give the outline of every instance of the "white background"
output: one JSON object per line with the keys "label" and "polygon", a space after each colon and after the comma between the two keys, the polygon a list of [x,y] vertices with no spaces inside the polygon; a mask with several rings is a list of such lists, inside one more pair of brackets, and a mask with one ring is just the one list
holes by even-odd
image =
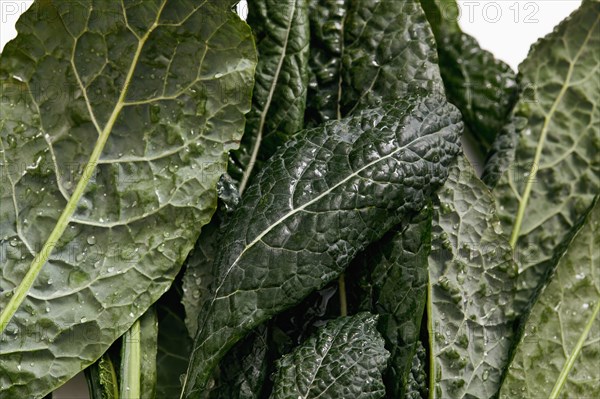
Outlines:
{"label": "white background", "polygon": [[[526,57],[531,44],[541,37],[552,31],[553,27],[573,11],[580,5],[581,0],[538,0],[534,1],[524,0],[457,0],[460,9],[459,22],[463,30],[478,39],[481,47],[492,52],[498,58],[506,62],[516,71],[519,63]],[[33,0],[0,0],[0,52],[8,41],[16,36],[15,24],[19,16],[23,12],[32,4]],[[70,383],[55,393],[54,399],[87,399],[87,394],[84,379],[80,375],[76,381]]]}

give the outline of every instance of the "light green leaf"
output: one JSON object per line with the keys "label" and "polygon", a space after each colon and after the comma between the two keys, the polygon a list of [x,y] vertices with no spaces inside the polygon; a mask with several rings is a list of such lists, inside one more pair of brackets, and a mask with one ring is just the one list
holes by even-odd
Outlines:
{"label": "light green leaf", "polygon": [[548,270],[547,286],[543,289],[527,318],[522,335],[501,392],[500,398],[528,397],[561,398],[567,399],[588,397],[593,398],[600,396],[600,375],[598,371],[598,360],[600,352],[600,206],[597,199],[590,209],[584,220],[573,229],[577,232],[567,239],[568,248],[565,253],[553,262],[556,266]]}
{"label": "light green leaf", "polygon": [[110,357],[107,353],[105,353],[94,363],[85,370],[86,381],[87,381],[89,393],[91,399],[119,399],[119,389],[117,377],[114,366]]}
{"label": "light green leaf", "polygon": [[386,395],[381,375],[386,365],[389,354],[384,347],[384,341],[376,328],[377,317],[365,312],[349,317],[343,317],[329,322],[290,354],[286,355],[277,362],[278,370],[275,377],[272,399],[322,398],[327,399],[349,398],[358,399],[377,399]]}
{"label": "light green leaf", "polygon": [[120,388],[120,397],[125,399],[127,398],[138,399],[154,399],[156,388],[156,381],[157,373],[156,371],[158,327],[156,313],[153,307],[143,314],[122,337],[121,358],[121,366],[120,375],[121,379]]}
{"label": "light green leaf", "polygon": [[429,259],[429,290],[427,307],[430,354],[430,398],[492,398],[499,389],[503,370],[508,365],[515,314],[513,304],[516,287],[516,266],[506,238],[502,233],[493,198],[488,188],[476,177],[475,172],[465,157],[459,157],[444,187],[440,189],[433,216],[432,249]]}
{"label": "light green leaf", "polygon": [[339,275],[357,252],[379,238],[408,214],[419,211],[433,193],[445,180],[448,167],[459,150],[458,141],[462,126],[458,111],[446,102],[442,96],[436,94],[424,97],[416,95],[384,107],[358,112],[355,116],[303,131],[276,153],[259,173],[228,222],[215,263],[220,273],[213,298],[204,309],[187,376],[186,397],[195,398],[203,390],[212,370],[227,350],[250,330],[276,314],[292,306]]}
{"label": "light green leaf", "polygon": [[[598,50],[600,46],[600,2],[596,0],[585,0],[580,8],[564,21],[550,34],[533,45],[529,55],[519,68],[524,91],[514,111],[514,118],[523,117],[528,123],[521,129],[507,129],[504,134],[517,134],[517,138],[498,138],[517,145],[499,158],[513,161],[507,169],[501,171],[496,160],[494,168],[502,175],[493,190],[503,228],[508,235],[519,261],[519,283],[521,300],[526,304],[545,273],[544,263],[553,257],[554,251],[590,204],[594,195],[600,191],[600,137],[597,132],[600,121],[600,82],[597,78],[600,61]],[[493,184],[496,178],[491,176],[488,181]]]}
{"label": "light green leaf", "polygon": [[[196,239],[201,226],[209,221],[216,204],[216,182],[226,167],[226,153],[239,141],[249,106],[256,55],[249,27],[230,11],[231,2],[155,0],[141,2],[71,1],[37,1],[17,22],[18,37],[6,46],[0,58],[0,76],[3,96],[0,106],[0,175],[3,179],[0,197],[0,245],[5,256],[0,275],[0,326],[2,341],[0,347],[0,396],[39,399],[93,362],[166,291]],[[235,91],[236,95],[224,96],[214,86]]]}

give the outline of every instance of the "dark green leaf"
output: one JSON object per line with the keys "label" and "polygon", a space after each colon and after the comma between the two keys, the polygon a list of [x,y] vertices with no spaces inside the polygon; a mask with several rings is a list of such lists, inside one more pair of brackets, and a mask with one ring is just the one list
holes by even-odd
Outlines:
{"label": "dark green leaf", "polygon": [[600,252],[600,204],[596,200],[581,223],[574,227],[574,231],[562,246],[568,247],[562,256],[557,256],[547,270],[546,286],[533,306],[523,327],[523,334],[518,345],[506,379],[502,387],[501,398],[528,397],[567,398],[600,397],[600,376],[598,372],[598,357],[600,353],[600,276],[599,272]]}
{"label": "dark green leaf", "polygon": [[341,64],[342,60],[344,20],[347,13],[348,0],[309,0],[310,38],[310,48],[309,69],[310,81],[307,100],[307,122],[311,124],[320,124],[326,121],[338,119],[338,108]]}
{"label": "dark green leaf", "polygon": [[448,167],[459,149],[457,141],[462,127],[458,111],[436,94],[425,97],[413,96],[385,107],[362,111],[355,116],[302,132],[275,154],[257,176],[228,223],[216,261],[220,274],[213,298],[204,311],[187,377],[186,395],[193,398],[204,386],[213,368],[228,349],[251,329],[277,313],[296,304],[313,291],[322,287],[341,273],[355,254],[380,237],[409,213],[419,211],[435,189],[444,182]]}
{"label": "dark green leaf", "polygon": [[315,124],[349,115],[354,110],[375,106],[407,96],[416,89],[442,90],[434,38],[424,13],[418,1],[408,0],[338,0],[322,1],[312,0],[310,8],[310,15],[312,36],[311,65],[312,78],[307,105],[307,121]]}
{"label": "dark green leaf", "polygon": [[108,354],[103,354],[101,358],[87,368],[85,370],[86,381],[87,381],[89,393],[91,399],[119,399],[119,389],[117,377],[114,366],[110,357]]}
{"label": "dark green leaf", "polygon": [[257,47],[259,58],[255,76],[256,82],[253,95],[253,106],[247,117],[247,124],[240,149],[233,153],[234,164],[229,168],[235,178],[240,180],[240,193],[247,187],[248,180],[253,174],[255,162],[263,162],[273,154],[279,145],[286,141],[292,134],[302,129],[304,118],[308,80],[309,30],[307,0],[253,0],[249,8],[248,21],[257,39]]}
{"label": "dark green leaf", "polygon": [[527,121],[523,118],[513,117],[507,120],[507,123],[499,132],[491,147],[487,157],[481,179],[489,187],[494,187],[507,169],[514,164],[515,156],[515,149],[517,146],[519,138],[519,133],[526,125]]}
{"label": "dark green leaf", "polygon": [[198,328],[198,317],[204,303],[211,298],[210,286],[214,280],[213,271],[213,262],[218,249],[217,245],[219,232],[221,223],[221,218],[216,214],[208,225],[203,226],[200,236],[196,243],[194,248],[190,253],[185,263],[185,271],[183,275],[182,284],[183,289],[182,302],[185,309],[185,322],[190,338],[194,337]]}
{"label": "dark green leaf", "polygon": [[406,393],[403,397],[406,399],[426,399],[429,397],[428,392],[428,379],[426,367],[427,363],[427,355],[426,350],[420,340],[418,340],[416,351],[413,357],[409,375],[406,385]]}
{"label": "dark green leaf", "polygon": [[462,32],[458,25],[458,8],[455,0],[421,0],[436,39],[441,74],[449,101],[458,107],[462,114],[470,135],[485,149],[489,148],[497,134],[505,124],[517,97],[517,84],[515,74],[507,64],[494,58],[491,53],[480,48],[478,42],[471,36]]}
{"label": "dark green leaf", "polygon": [[221,177],[217,185],[217,189],[219,201],[218,207],[209,224],[203,227],[200,236],[185,262],[185,268],[182,280],[182,291],[181,300],[185,310],[185,322],[190,336],[192,340],[197,330],[198,317],[204,302],[210,299],[210,287],[214,278],[213,263],[218,247],[218,238],[227,214],[233,211],[239,203],[240,197],[236,182],[227,174]]}
{"label": "dark green leaf", "polygon": [[[40,398],[96,360],[168,288],[199,233],[199,227],[208,222],[216,204],[216,184],[226,165],[226,154],[240,138],[250,101],[256,54],[249,27],[230,11],[230,1],[193,2],[169,0],[132,1],[37,1],[17,22],[18,37],[6,46],[0,58],[1,99],[0,110],[0,175],[3,179],[0,197],[0,246],[9,253],[0,273],[0,326],[3,341],[0,347],[0,397]],[[213,87],[235,89],[235,95],[223,95]]]}
{"label": "dark green leaf", "polygon": [[[384,378],[387,395],[391,398],[403,398],[420,333],[421,320],[425,309],[428,276],[427,272],[428,258],[431,247],[431,224],[432,208],[428,205],[422,212],[408,221],[401,224],[388,233],[379,241],[373,244],[353,261],[351,268],[358,271],[358,287],[354,288],[352,282],[353,278],[348,278],[350,291],[358,291],[357,295],[361,300],[361,309],[379,314],[378,328],[386,342],[386,348],[392,354]],[[352,270],[345,274],[352,277]]]}
{"label": "dark green leaf", "polygon": [[381,376],[390,354],[384,349],[384,340],[376,329],[377,317],[367,313],[360,313],[354,316],[340,318],[329,322],[291,353],[280,359],[277,364],[278,371],[275,377],[273,399],[321,398],[326,399],[350,398],[357,399],[377,399],[383,397],[385,390]]}
{"label": "dark green leaf", "polygon": [[[600,86],[597,73],[600,63],[598,52],[600,45],[600,1],[586,0],[579,9],[563,22],[551,33],[533,46],[528,57],[520,66],[524,91],[515,109],[514,118],[523,117],[527,121],[525,126],[517,131],[518,136],[514,138],[510,127],[505,132],[507,136],[498,139],[517,145],[499,158],[504,160],[504,170],[495,162],[495,174],[502,173],[493,190],[498,206],[500,220],[506,233],[510,235],[510,243],[519,257],[519,284],[522,302],[526,302],[541,282],[546,271],[544,265],[552,257],[558,244],[562,242],[574,224],[589,206],[594,195],[600,191],[600,137],[598,133]],[[488,173],[491,184],[498,178]],[[508,160],[512,158],[514,162],[507,168]]]}
{"label": "dark green leaf", "polygon": [[181,377],[185,374],[193,341],[188,336],[188,331],[184,323],[184,312],[181,302],[181,286],[178,278],[167,293],[160,298],[156,305],[159,326],[158,335],[157,374],[157,383],[156,398],[178,398],[181,391]]}
{"label": "dark green leaf", "polygon": [[238,343],[223,359],[215,387],[210,396],[211,399],[257,399],[261,397],[262,387],[266,377],[268,366],[268,345],[267,341],[268,329],[266,325],[261,325],[250,333],[246,338]]}
{"label": "dark green leaf", "polygon": [[509,244],[503,235],[496,212],[494,200],[489,190],[476,176],[472,167],[464,157],[460,157],[457,165],[453,168],[445,185],[439,192],[433,219],[432,250],[429,259],[429,274],[428,325],[431,362],[430,369],[430,397],[447,399],[456,398],[492,398],[499,390],[502,373],[508,362],[514,319],[513,303],[516,287],[516,267]]}

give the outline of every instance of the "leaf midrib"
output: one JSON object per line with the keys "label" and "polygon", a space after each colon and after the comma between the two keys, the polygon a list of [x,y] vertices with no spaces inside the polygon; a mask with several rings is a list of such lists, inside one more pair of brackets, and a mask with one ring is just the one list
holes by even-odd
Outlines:
{"label": "leaf midrib", "polygon": [[578,357],[584,345],[591,330],[593,324],[600,312],[600,300],[599,300],[586,324],[584,330],[580,336],[578,342],[565,363],[549,397],[549,399],[557,399],[565,383],[570,372],[573,368]]}
{"label": "leaf midrib", "polygon": [[325,197],[335,190],[355,177],[359,176],[364,171],[383,161],[392,157],[420,140],[428,139],[438,133],[422,136],[415,139],[403,146],[399,147],[390,153],[371,162],[354,172],[353,172],[343,179],[314,198],[296,208],[292,209],[266,228],[255,238],[248,244],[244,248],[240,254],[236,258],[221,278],[221,282],[215,290],[215,294],[211,304],[219,299],[223,299],[236,294],[238,290],[232,292],[225,296],[219,297],[218,294],[224,283],[227,277],[243,256],[248,250],[261,241],[263,237],[279,225],[289,218]]}
{"label": "leaf midrib", "polygon": [[517,214],[509,242],[511,247],[514,249],[520,234],[524,216],[526,210],[533,185],[534,180],[533,176],[536,171],[537,165],[539,165],[542,151],[544,147],[551,120],[553,119],[554,115],[566,92],[570,87],[571,80],[574,69],[583,51],[586,47],[599,20],[600,16],[598,16],[590,28],[586,37],[569,66],[565,80],[557,97],[553,103],[547,115],[546,114],[536,149],[535,155],[528,173],[526,182],[522,197],[519,203]]}
{"label": "leaf midrib", "polygon": [[[6,306],[0,315],[0,333],[4,330],[24,300],[43,266],[49,258],[55,246],[59,241],[68,225],[89,182],[93,173],[83,173],[56,224],[40,251],[34,258],[27,272]],[[138,45],[123,84],[122,90],[108,121],[99,136],[84,170],[89,171],[95,170],[108,138],[125,103],[125,99],[142,50],[151,33],[159,26],[158,22],[167,1],[163,0],[159,8],[154,22],[143,36],[138,39]],[[86,105],[91,110],[91,106],[86,97]]]}

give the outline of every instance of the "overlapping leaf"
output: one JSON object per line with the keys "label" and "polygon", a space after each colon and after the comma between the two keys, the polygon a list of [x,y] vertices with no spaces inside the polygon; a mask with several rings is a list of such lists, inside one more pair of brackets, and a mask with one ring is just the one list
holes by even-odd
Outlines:
{"label": "overlapping leaf", "polygon": [[554,267],[548,267],[546,284],[527,317],[522,336],[502,387],[500,398],[512,398],[516,396],[532,397],[539,396],[554,398],[593,397],[600,395],[600,375],[598,371],[597,362],[600,351],[600,278],[599,272],[600,264],[600,206],[596,200],[583,220],[574,227],[574,231],[561,246],[568,246],[565,252],[552,261]]}
{"label": "overlapping leaf", "polygon": [[[0,243],[4,256],[0,277],[1,338],[0,351],[0,396],[39,398],[94,361],[166,290],[197,237],[200,226],[209,220],[216,203],[216,182],[225,169],[226,153],[240,138],[249,104],[256,54],[249,29],[230,9],[230,2],[149,1],[145,2],[65,1],[37,1],[18,21],[19,36],[5,47],[0,60],[2,95],[0,118],[0,175],[3,179],[0,201]],[[236,92],[237,96],[223,95],[213,87]]]}
{"label": "overlapping leaf", "polygon": [[513,333],[516,266],[512,256],[512,250],[503,234],[496,212],[494,200],[489,190],[476,176],[472,167],[464,157],[460,157],[444,186],[439,192],[433,218],[432,249],[429,260],[429,297],[427,306],[430,353],[432,365],[430,369],[430,398],[491,398],[497,393],[504,368],[508,363]]}
{"label": "overlapping leaf", "polygon": [[256,171],[254,167],[256,162],[263,162],[273,154],[279,145],[286,141],[292,134],[302,129],[303,125],[308,81],[309,34],[308,7],[307,0],[254,0],[249,8],[248,21],[257,39],[257,48],[259,56],[256,72],[256,83],[253,95],[253,106],[247,117],[247,124],[240,149],[233,153],[233,163],[229,168],[234,178],[240,181],[240,192],[244,191],[252,174]]}
{"label": "overlapping leaf", "polygon": [[421,0],[436,39],[441,74],[449,101],[460,109],[469,132],[476,142],[485,149],[490,147],[499,131],[505,124],[517,97],[517,84],[515,74],[508,65],[497,59],[489,52],[480,48],[476,40],[471,36],[462,32],[458,24],[459,11],[455,0]]}
{"label": "overlapping leaf", "polygon": [[434,38],[424,13],[418,1],[408,0],[340,0],[322,1],[312,0],[310,6],[311,36],[311,70],[312,76],[307,105],[307,122],[317,124],[349,115],[355,110],[367,107],[381,105],[387,101],[395,101],[408,95],[417,88],[427,91],[442,91]]}
{"label": "overlapping leaf", "polygon": [[262,389],[267,377],[268,361],[268,330],[267,325],[261,325],[250,333],[245,339],[241,341],[223,358],[216,383],[215,387],[211,392],[210,399],[257,399],[261,397]]}
{"label": "overlapping leaf", "polygon": [[379,314],[378,328],[386,342],[386,348],[390,353],[390,359],[384,377],[388,397],[404,397],[420,332],[421,323],[426,302],[428,276],[427,272],[428,258],[431,247],[431,222],[432,208],[428,204],[420,214],[394,228],[379,241],[373,244],[353,261],[350,270],[356,270],[360,277],[357,286],[352,283],[352,271],[348,272],[349,287],[361,302],[360,309]]}
{"label": "overlapping leaf", "polygon": [[203,312],[204,317],[195,340],[195,350],[187,378],[187,397],[194,397],[204,386],[212,369],[227,350],[249,330],[279,312],[291,306],[341,273],[355,254],[380,237],[408,213],[420,210],[434,190],[445,181],[447,169],[458,151],[458,139],[461,127],[458,111],[436,94],[424,97],[416,95],[394,104],[360,112],[355,116],[304,131],[272,157],[245,194],[240,205],[229,222],[216,263],[220,272],[213,299]]}
{"label": "overlapping leaf", "polygon": [[156,304],[158,323],[157,374],[157,383],[156,398],[177,398],[180,394],[182,385],[181,378],[185,373],[189,360],[193,340],[189,338],[184,319],[184,311],[180,302],[182,293],[179,281],[177,279],[171,288]]}
{"label": "overlapping leaf", "polygon": [[377,399],[386,394],[381,375],[386,365],[389,354],[384,347],[384,340],[376,329],[377,317],[367,313],[360,313],[354,316],[340,318],[329,322],[301,345],[278,361],[278,371],[275,377],[272,399],[309,398],[338,399],[336,398]]}
{"label": "overlapping leaf", "polygon": [[[600,2],[596,0],[585,0],[580,8],[558,26],[554,31],[533,46],[528,57],[520,66],[524,91],[515,109],[514,118],[523,117],[528,123],[521,129],[505,129],[505,135],[517,134],[517,138],[505,137],[498,138],[509,144],[509,150],[499,156],[491,167],[496,175],[501,174],[493,190],[498,206],[500,220],[520,260],[519,286],[523,288],[522,299],[525,303],[545,274],[544,263],[552,258],[554,251],[590,204],[594,195],[600,191],[600,140],[598,135],[600,83],[597,77],[600,60],[598,49],[600,45]],[[508,168],[500,171],[499,160],[508,165],[510,158],[515,160]],[[494,184],[495,177],[488,172],[490,182]],[[516,144],[511,152],[510,143]]]}

